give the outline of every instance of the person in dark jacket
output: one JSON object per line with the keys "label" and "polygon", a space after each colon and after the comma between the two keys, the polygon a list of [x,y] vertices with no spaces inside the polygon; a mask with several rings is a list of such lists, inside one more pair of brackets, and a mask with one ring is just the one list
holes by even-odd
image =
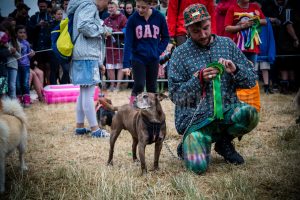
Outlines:
{"label": "person in dark jacket", "polygon": [[[130,72],[130,66],[132,68],[134,80],[134,84],[130,99],[130,104],[132,104],[136,96],[143,91],[146,79],[146,86],[147,92],[156,92],[156,86],[158,71],[159,57],[165,49],[169,41],[169,35],[165,17],[158,11],[150,6],[152,0],[137,0],[136,3],[137,11],[129,19],[126,27],[125,42],[123,64],[123,71],[128,75]],[[132,62],[130,65],[130,57]]]}
{"label": "person in dark jacket", "polygon": [[[48,14],[47,10],[48,4],[46,0],[38,0],[38,2],[39,12],[37,12],[32,16],[31,16],[28,27],[28,33],[29,39],[28,37],[29,42],[33,45],[32,47],[35,51],[46,50],[50,49],[51,48],[51,29],[52,17]],[[37,54],[35,58],[38,62],[39,63],[39,67],[44,71],[45,77],[45,83],[48,84],[50,83],[49,78],[51,55],[50,50],[49,51],[45,51]]]}
{"label": "person in dark jacket", "polygon": [[9,17],[11,17],[15,19],[16,21],[16,25],[21,25],[28,26],[29,22],[29,17],[28,13],[30,9],[27,5],[23,3],[19,3],[17,6],[17,8],[15,14],[10,14]]}
{"label": "person in dark jacket", "polygon": [[108,4],[109,0],[100,0],[99,5],[98,3],[97,7],[99,11],[99,16],[101,20],[104,20],[109,17],[110,13],[109,15],[108,8]]}
{"label": "person in dark jacket", "polygon": [[8,45],[9,38],[7,34],[4,32],[6,31],[4,27],[1,24],[0,26],[0,99],[3,95],[7,94],[8,90],[7,73],[7,56],[8,58],[11,54],[11,51],[9,50]]}

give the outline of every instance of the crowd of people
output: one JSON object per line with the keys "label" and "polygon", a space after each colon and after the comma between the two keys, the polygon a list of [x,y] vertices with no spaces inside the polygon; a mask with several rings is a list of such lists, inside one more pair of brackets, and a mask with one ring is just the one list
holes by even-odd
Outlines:
{"label": "crowd of people", "polygon": [[[205,0],[151,0],[150,6],[161,13],[166,18],[170,39],[164,53],[171,53],[174,48],[185,42],[188,37],[183,20],[183,11],[189,4],[200,3],[205,5],[211,16],[212,26],[212,32],[220,36],[230,37],[244,53],[254,64],[259,76],[263,83],[264,90],[268,95],[277,90],[285,94],[296,91],[299,86],[299,82],[296,75],[299,70],[295,64],[299,57],[300,7],[298,1],[292,0],[221,0],[217,1]],[[33,52],[29,57],[31,70],[27,70],[30,77],[34,77],[38,74],[39,79],[33,78],[33,83],[37,92],[39,99],[42,100],[41,86],[49,84],[63,84],[70,83],[69,72],[70,65],[59,63],[51,50],[51,31],[63,19],[67,17],[67,9],[69,0],[37,0],[39,11],[32,16],[28,16],[29,7],[21,0],[15,0],[16,9],[6,17],[1,17],[1,31],[9,36],[9,42],[10,56],[6,62],[10,62],[7,66],[7,89],[1,89],[8,92],[9,97],[18,96],[28,106],[27,92],[21,92],[17,70],[21,74],[22,66],[19,71],[17,65],[21,65],[25,54],[25,50],[21,56],[21,50],[17,36],[16,28],[25,27],[24,40],[28,41]],[[98,7],[99,15],[106,25],[113,28],[113,32],[118,32],[117,37],[107,38],[107,51],[105,64],[106,70],[105,74],[108,80],[117,80],[128,79],[128,75],[123,72],[123,62],[124,36],[121,32],[125,32],[128,18],[136,11],[136,0],[102,0]],[[121,82],[112,83],[110,85],[110,91],[120,91]],[[159,69],[162,79],[167,77],[166,65],[160,65]],[[259,20],[251,15],[254,11]],[[19,57],[23,57],[17,62],[13,62]],[[33,57],[34,51],[38,52]]]}
{"label": "crowd of people", "polygon": [[[157,78],[168,78],[168,87],[170,98],[176,106],[175,123],[178,133],[185,136],[177,148],[179,156],[184,157],[188,168],[198,173],[206,171],[209,162],[211,142],[216,142],[215,150],[230,163],[241,164],[245,161],[235,149],[231,142],[233,138],[240,137],[253,129],[258,123],[259,106],[253,105],[246,100],[241,103],[242,97],[236,90],[240,89],[246,93],[259,91],[259,81],[262,81],[265,94],[271,94],[277,91],[286,94],[297,91],[299,87],[299,69],[296,62],[300,60],[300,1],[294,0],[162,0],[127,0],[123,1],[113,0],[37,0],[39,11],[32,16],[28,15],[29,7],[21,0],[15,0],[16,9],[6,17],[1,17],[0,34],[0,93],[20,100],[25,107],[31,106],[29,92],[32,83],[40,100],[43,100],[43,87],[47,85],[72,83],[81,86],[76,108],[76,134],[81,135],[89,131],[84,125],[84,118],[87,117],[93,137],[104,137],[109,135],[98,127],[96,119],[92,95],[96,84],[99,84],[105,75],[110,79],[110,91],[118,91],[122,88],[119,81],[131,77],[134,81],[129,103],[132,104],[137,95],[143,91],[145,86],[148,92],[157,92]],[[59,22],[70,15],[74,16],[72,35],[74,46],[71,63],[60,63],[51,48],[51,31],[61,23]],[[215,94],[225,97],[220,100]]]}

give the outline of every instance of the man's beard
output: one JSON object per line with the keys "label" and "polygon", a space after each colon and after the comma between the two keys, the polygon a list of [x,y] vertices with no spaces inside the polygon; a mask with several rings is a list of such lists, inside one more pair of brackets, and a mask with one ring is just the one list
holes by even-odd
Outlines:
{"label": "man's beard", "polygon": [[[201,47],[205,47],[209,45],[211,42],[212,35],[211,34],[206,38],[200,41],[199,40],[193,41],[196,42],[197,45]],[[205,41],[206,43],[207,44],[203,44],[203,42],[201,41]]]}

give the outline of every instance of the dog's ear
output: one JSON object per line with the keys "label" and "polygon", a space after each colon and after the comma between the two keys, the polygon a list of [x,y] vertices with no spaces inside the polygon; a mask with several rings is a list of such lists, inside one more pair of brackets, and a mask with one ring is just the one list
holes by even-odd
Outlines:
{"label": "dog's ear", "polygon": [[117,111],[118,109],[118,108],[113,106],[112,104],[108,102],[108,101],[112,102],[110,100],[103,97],[104,98],[99,98],[98,102],[99,101],[106,109],[113,111]]}
{"label": "dog's ear", "polygon": [[164,100],[162,99],[167,99],[168,97],[168,96],[162,93],[157,93],[155,94],[157,99],[160,101]]}

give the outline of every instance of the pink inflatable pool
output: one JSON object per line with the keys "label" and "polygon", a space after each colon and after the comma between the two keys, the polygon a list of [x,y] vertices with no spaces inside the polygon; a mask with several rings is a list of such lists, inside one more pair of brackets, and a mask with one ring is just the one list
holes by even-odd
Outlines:
{"label": "pink inflatable pool", "polygon": [[[79,87],[71,84],[64,84],[60,85],[49,85],[45,87],[44,88],[44,94],[45,102],[49,104],[60,103],[76,102],[77,96],[78,98],[80,88]],[[98,99],[99,92],[99,88],[97,87],[95,87],[94,101]]]}

